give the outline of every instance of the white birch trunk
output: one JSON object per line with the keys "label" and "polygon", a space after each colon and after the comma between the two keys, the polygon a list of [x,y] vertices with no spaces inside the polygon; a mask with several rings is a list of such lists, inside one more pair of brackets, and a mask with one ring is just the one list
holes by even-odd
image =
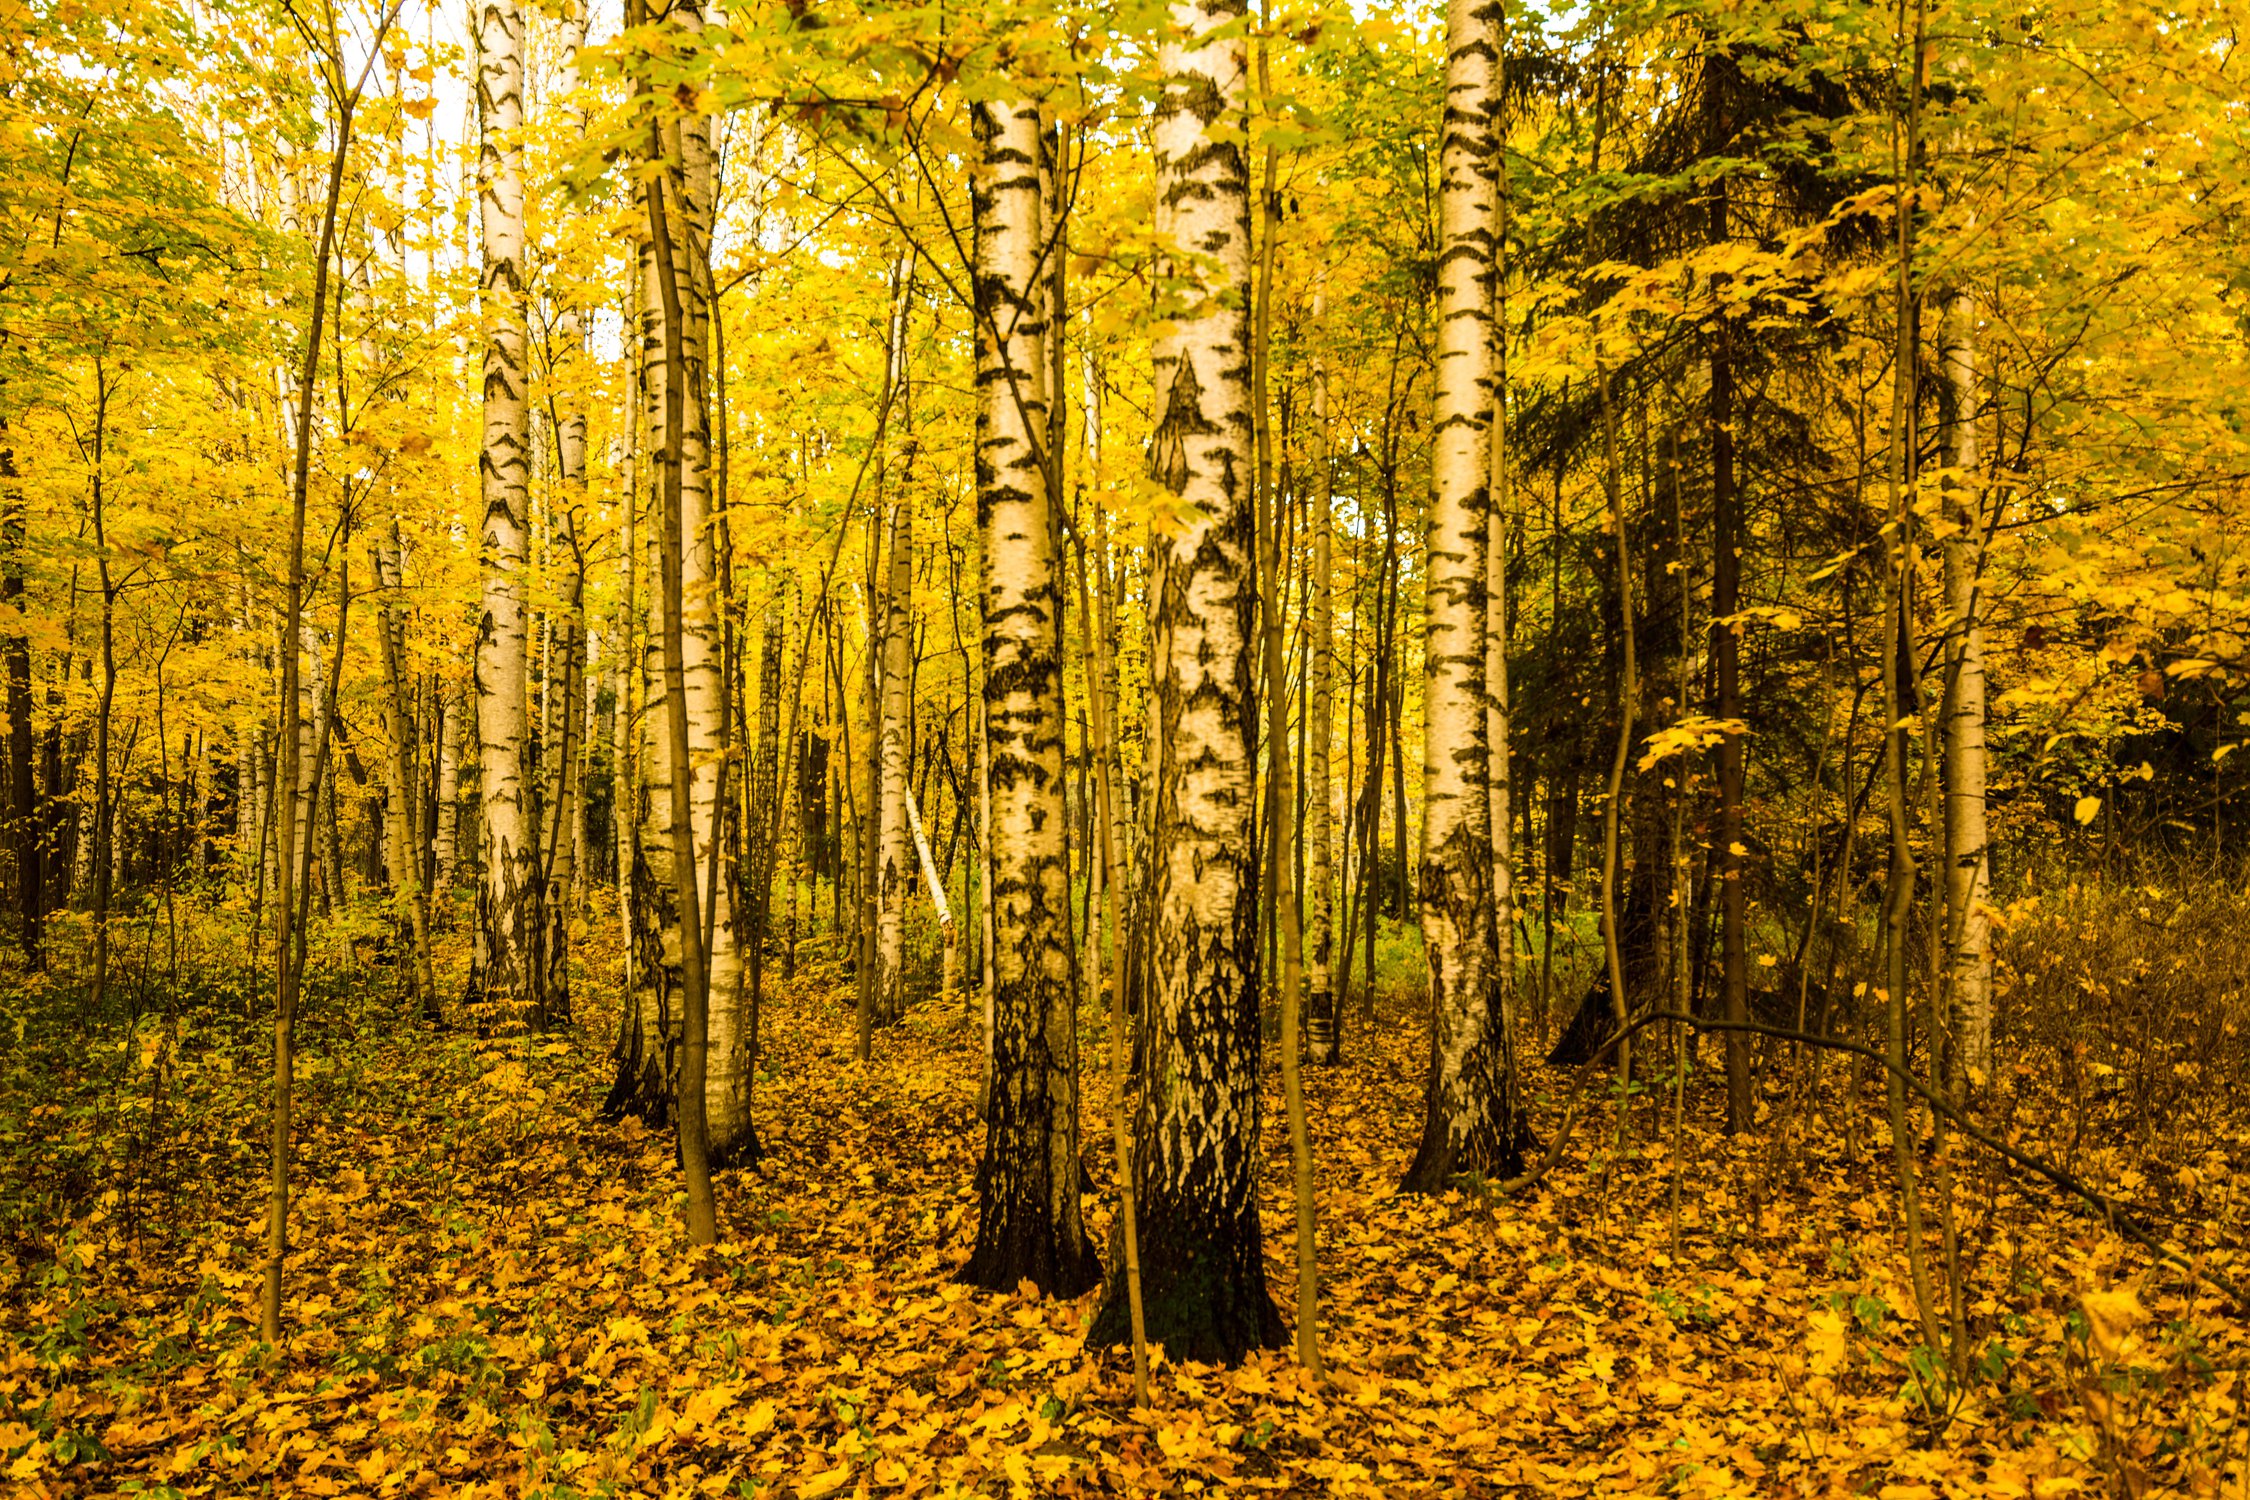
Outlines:
{"label": "white birch trunk", "polygon": [[618,599],[610,664],[613,677],[612,794],[616,903],[621,930],[622,990],[629,996],[636,992],[633,903],[634,852],[641,819],[643,654],[634,650],[634,627],[638,616],[637,577],[640,548],[638,517],[646,485],[641,362],[646,340],[637,303],[627,319],[628,404],[625,423],[632,435],[627,448],[620,547],[616,565]]}
{"label": "white birch trunk", "polygon": [[876,861],[875,1010],[879,1024],[895,1023],[904,1013],[904,917],[914,873],[905,802],[911,703],[912,483],[915,441],[911,427],[906,344],[912,296],[911,262],[902,258],[894,273],[889,346],[892,420],[905,434],[898,443],[888,541],[888,585],[882,593],[880,707],[874,857]]}
{"label": "white birch trunk", "polygon": [[[565,1022],[571,1014],[568,942],[584,803],[582,762],[590,719],[584,707],[586,674],[585,569],[580,530],[585,518],[587,475],[586,354],[582,312],[566,288],[555,316],[556,359],[550,372],[555,418],[554,464],[559,485],[549,522],[548,557],[563,569],[562,612],[547,619],[550,636],[546,689],[551,729],[545,742],[553,756],[554,783],[544,832],[546,921],[543,928],[543,990],[550,1019]],[[578,8],[570,66],[562,85],[566,94],[574,85],[577,53],[585,47],[589,9]],[[584,111],[573,111],[581,133],[590,126]]]}
{"label": "white birch trunk", "polygon": [[[1282,1341],[1280,1318],[1266,1287],[1256,1185],[1260,1158],[1258,872],[1253,854],[1253,757],[1258,708],[1254,671],[1249,176],[1239,125],[1246,105],[1247,62],[1242,0],[1173,0],[1158,63],[1164,80],[1154,122],[1158,281],[1185,294],[1155,351],[1150,475],[1181,502],[1150,541],[1155,721],[1151,734],[1152,833],[1145,877],[1152,917],[1143,998],[1133,1174],[1139,1221],[1146,1336],[1175,1360],[1230,1361]],[[1114,1277],[1088,1336],[1093,1343],[1124,1343],[1131,1335],[1126,1287]]]}
{"label": "white birch trunk", "polygon": [[942,950],[940,1001],[944,1013],[949,1015],[957,981],[958,943],[957,927],[912,790],[910,786],[903,789],[903,801],[919,866],[925,881],[940,931]]}
{"label": "white birch trunk", "polygon": [[1042,239],[1041,115],[1032,102],[1006,98],[972,105],[972,127],[981,148],[972,180],[978,484],[991,894],[990,1070],[977,1240],[962,1279],[1001,1291],[1027,1278],[1051,1296],[1074,1297],[1099,1280],[1100,1266],[1082,1224],[1076,1149],[1075,978],[1068,917],[1070,894],[1064,843],[1061,576],[1048,467],[1039,448],[1047,429],[1047,302],[1040,278]]}
{"label": "white birch trunk", "polygon": [[1442,1191],[1463,1173],[1503,1179],[1521,1170],[1506,1081],[1506,1049],[1495,984],[1496,949],[1486,657],[1492,403],[1496,344],[1492,317],[1497,215],[1500,8],[1496,0],[1449,0],[1445,109],[1441,144],[1436,378],[1425,622],[1424,806],[1418,891],[1429,976],[1432,1035],[1423,1138],[1402,1185],[1409,1191]]}
{"label": "white birch trunk", "polygon": [[1951,305],[1946,367],[1954,399],[1949,507],[1952,529],[1943,545],[1943,572],[1954,659],[1950,697],[1945,709],[1944,770],[1945,837],[1949,860],[1946,906],[1952,969],[1952,1017],[1961,1069],[1989,1077],[1992,1061],[1992,962],[1989,905],[1990,863],[1987,823],[1986,688],[1983,638],[1978,613],[1981,542],[1975,473],[1979,460],[1976,422],[1977,386],[1973,304],[1962,294]]}
{"label": "white birch trunk", "polygon": [[458,875],[458,837],[460,821],[460,771],[464,714],[453,694],[442,685],[436,694],[437,727],[436,814],[432,839],[437,885],[441,891],[451,886]]}
{"label": "white birch trunk", "polygon": [[475,687],[478,712],[483,866],[477,951],[470,978],[470,1001],[483,1007],[487,1025],[537,1027],[545,1023],[539,956],[543,949],[541,871],[527,774],[529,677],[527,587],[527,542],[529,433],[522,267],[525,227],[522,163],[524,21],[516,0],[481,0],[479,11],[480,196],[483,233],[483,437],[481,445],[483,614],[476,650]]}
{"label": "white birch trunk", "polygon": [[[1090,562],[1098,629],[1111,644],[1097,673],[1109,730],[1106,754],[1116,795],[1111,798],[1109,813],[1112,848],[1118,860],[1116,897],[1122,904],[1131,890],[1131,824],[1123,791],[1126,785],[1121,748],[1122,700],[1120,681],[1116,586],[1110,556],[1107,510],[1097,501],[1089,506],[1094,544]],[[1090,335],[1082,355],[1083,413],[1085,432],[1084,482],[1090,494],[1101,494],[1104,423],[1104,381]]]}

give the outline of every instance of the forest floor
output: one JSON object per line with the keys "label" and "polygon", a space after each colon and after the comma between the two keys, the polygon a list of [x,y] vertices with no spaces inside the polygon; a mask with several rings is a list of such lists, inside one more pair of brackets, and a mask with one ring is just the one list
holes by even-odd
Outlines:
{"label": "forest floor", "polygon": [[[769,1076],[756,1095],[766,1161],[719,1182],[724,1244],[699,1258],[682,1251],[670,1140],[600,1116],[614,1003],[587,979],[574,1033],[508,1043],[426,1031],[397,1006],[390,972],[325,973],[300,1028],[299,1174],[282,1357],[269,1364],[256,1340],[269,1025],[251,1018],[246,990],[137,1020],[74,1028],[66,993],[26,986],[5,1003],[17,1043],[0,1076],[0,1477],[16,1496],[482,1496],[1052,1494],[1552,1495],[2242,1493],[2246,1328],[2218,1300],[2121,1245],[2076,1205],[1995,1176],[1955,1148],[1973,1345],[1964,1383],[1921,1358],[1878,1091],[1847,1101],[1840,1064],[1796,1131],[1778,1085],[1758,1132],[1730,1141],[1712,1130],[1719,1098],[1699,1074],[1688,1090],[1675,1243],[1668,1091],[1638,1097],[1620,1157],[1606,1105],[1582,1126],[1553,1176],[1506,1202],[1393,1195],[1419,1128],[1424,1029],[1410,1012],[1351,1021],[1344,1067],[1308,1074],[1319,1196],[1325,1385],[1308,1380],[1283,1350],[1228,1369],[1162,1364],[1151,1411],[1132,1410],[1128,1358],[1082,1345],[1093,1304],[974,1292],[952,1281],[974,1235],[976,1031],[927,1002],[855,1062],[846,990],[811,979],[768,1002]],[[1270,1280],[1286,1311],[1294,1282],[1287,1147],[1275,1085],[1268,1102],[1264,1207]],[[1100,1025],[1086,1036],[1091,1226],[1106,1246],[1113,1181]],[[1542,1135],[1555,1128],[1568,1080],[1534,1067],[1526,1085]]]}

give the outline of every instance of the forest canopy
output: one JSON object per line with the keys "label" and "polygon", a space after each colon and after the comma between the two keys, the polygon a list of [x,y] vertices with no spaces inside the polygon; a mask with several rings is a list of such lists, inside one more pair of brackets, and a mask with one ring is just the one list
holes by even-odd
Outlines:
{"label": "forest canopy", "polygon": [[2235,5],[1951,0],[1454,0],[1433,4],[617,0],[0,0],[0,1472],[25,1495],[1448,1494],[2208,1495],[2248,1488],[2250,817],[2250,113]]}

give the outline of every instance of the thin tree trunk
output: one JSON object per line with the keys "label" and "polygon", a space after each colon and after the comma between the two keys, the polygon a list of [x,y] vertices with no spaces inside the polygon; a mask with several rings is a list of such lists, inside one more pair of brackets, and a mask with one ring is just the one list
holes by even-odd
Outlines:
{"label": "thin tree trunk", "polygon": [[[1309,1131],[1302,1085],[1300,1031],[1304,952],[1302,914],[1295,895],[1296,867],[1283,800],[1292,786],[1284,616],[1286,595],[1281,576],[1282,506],[1275,488],[1269,384],[1274,261],[1280,216],[1277,149],[1269,143],[1264,153],[1256,312],[1252,349],[1252,411],[1256,440],[1257,519],[1262,537],[1260,587],[1267,753],[1266,905],[1280,952],[1280,1043],[1286,1119],[1291,1147],[1297,1276],[1296,1354],[1299,1364],[1318,1378],[1322,1370],[1319,1336],[1316,1208]],[[1258,88],[1262,99],[1271,95],[1267,42],[1261,33],[1257,43]],[[1261,16],[1271,18],[1269,2]]]}
{"label": "thin tree trunk", "polygon": [[436,695],[439,715],[436,775],[436,816],[432,839],[437,885],[441,890],[451,887],[458,877],[461,792],[460,768],[462,759],[465,712],[449,687],[441,684]]}
{"label": "thin tree trunk", "polygon": [[[1137,1208],[1131,1164],[1130,1083],[1126,1043],[1128,1020],[1125,1008],[1125,943],[1120,921],[1120,890],[1124,882],[1116,805],[1118,781],[1108,694],[1097,690],[1091,697],[1093,745],[1100,805],[1098,838],[1103,869],[1110,963],[1110,1066],[1113,1094],[1112,1127],[1119,1200],[1116,1238],[1124,1276],[1134,1371],[1135,1406],[1145,1408],[1149,1403],[1149,1366],[1142,1290]],[[1086,595],[1085,558],[1082,550],[1079,579],[1082,628],[1097,682],[1110,682],[1114,665],[1109,636],[1096,630]],[[1098,480],[1098,441],[1089,439],[1089,479]],[[1090,394],[1088,406],[1090,422],[1097,408]],[[1097,555],[1096,564],[1106,570],[1106,563]]]}
{"label": "thin tree trunk", "polygon": [[[306,343],[299,383],[283,625],[281,765],[277,783],[297,792],[299,752],[299,631],[303,615],[304,551],[309,489],[313,413],[326,319],[328,281],[358,90],[336,99],[335,139],[324,201]],[[277,969],[265,1264],[260,1309],[261,1340],[270,1347],[280,1344],[283,1277],[287,1253],[293,1104],[294,1026],[301,973],[296,936],[295,818],[293,814],[276,818],[280,838]],[[371,52],[380,51],[379,35]]]}
{"label": "thin tree trunk", "polygon": [[[1510,468],[1506,269],[1502,260],[1509,234],[1510,200],[1503,111],[1495,104],[1495,124],[1502,128],[1496,147],[1497,231],[1492,283],[1494,359],[1486,552],[1486,713],[1489,760],[1487,773],[1494,898],[1494,1004],[1513,1059],[1517,987],[1516,906],[1512,810],[1511,711],[1509,684],[1508,528],[1513,516],[1512,472]],[[1506,18],[1504,7],[1496,23],[1496,50],[1505,53]]]}
{"label": "thin tree trunk", "polygon": [[957,980],[958,932],[944,882],[934,858],[917,800],[909,785],[903,789],[903,803],[919,870],[923,877],[939,929],[942,948],[940,995],[942,1013],[949,1015]]}
{"label": "thin tree trunk", "polygon": [[746,1090],[754,1084],[761,1056],[764,954],[772,910],[772,888],[785,821],[783,813],[783,739],[780,704],[785,633],[784,601],[778,596],[768,602],[760,652],[758,730],[750,798],[746,897],[750,908],[745,947],[749,986],[746,1020]]}
{"label": "thin tree trunk", "polygon": [[[1366,780],[1356,800],[1354,821],[1359,851],[1345,922],[1345,948],[1338,997],[1338,1052],[1339,1058],[1341,1022],[1356,943],[1363,966],[1361,1016],[1372,1020],[1375,1002],[1375,950],[1379,907],[1382,897],[1380,866],[1380,827],[1386,750],[1396,753],[1388,738],[1388,717],[1383,707],[1388,701],[1392,657],[1390,643],[1395,609],[1377,601],[1372,660],[1367,671],[1368,689],[1363,717],[1368,748]],[[1377,567],[1375,601],[1395,599],[1395,527]],[[1369,605],[1364,601],[1354,610],[1355,622]]]}
{"label": "thin tree trunk", "polygon": [[[1310,659],[1311,663],[1309,747],[1306,775],[1308,790],[1304,836],[1308,850],[1308,981],[1306,1008],[1308,1060],[1330,1066],[1339,1061],[1339,998],[1334,966],[1334,894],[1331,741],[1334,708],[1333,493],[1333,455],[1329,445],[1327,372],[1323,361],[1316,352],[1311,373],[1311,418],[1315,450],[1310,525],[1313,535]],[[1313,315],[1315,347],[1320,336],[1321,304],[1316,298]]]}
{"label": "thin tree trunk", "polygon": [[[693,234],[692,209],[675,215],[668,206],[668,182],[692,178],[690,169],[653,171],[644,185],[653,271],[661,324],[662,374],[661,514],[656,530],[659,563],[663,694],[667,728],[664,774],[672,909],[664,928],[678,948],[681,998],[681,1059],[676,1092],[679,1149],[686,1189],[682,1222],[691,1245],[716,1243],[717,1219],[711,1184],[707,1097],[709,1066],[711,974],[706,967],[698,870],[690,705],[687,698],[686,555],[688,478],[695,457],[689,451],[690,369],[683,302],[691,292],[691,278],[678,263],[680,246],[674,237],[675,217]],[[649,141],[652,163],[672,159],[658,126],[652,120]],[[629,0],[629,25],[641,22],[641,0]],[[683,6],[677,13],[693,24],[701,19]]]}
{"label": "thin tree trunk", "polygon": [[[1108,510],[1096,499],[1089,501],[1094,548],[1092,559],[1095,623],[1102,645],[1095,674],[1104,701],[1109,735],[1097,747],[1109,774],[1112,794],[1107,804],[1108,836],[1117,859],[1117,870],[1105,873],[1105,890],[1122,903],[1132,888],[1130,825],[1122,789],[1126,786],[1121,747],[1122,696],[1116,647],[1120,639],[1117,604],[1117,581],[1112,572]],[[1092,337],[1085,340],[1082,362],[1085,444],[1083,481],[1090,495],[1099,496],[1102,481],[1104,380]]]}
{"label": "thin tree trunk", "polygon": [[[634,298],[627,311],[627,450],[616,586],[618,602],[613,635],[612,809],[615,893],[620,929],[621,989],[629,998],[641,992],[635,965],[634,922],[634,850],[644,815],[640,792],[643,757],[643,685],[647,642],[636,651],[635,632],[642,610],[638,589],[640,550],[639,519],[648,485],[646,468],[647,406],[643,382],[647,338],[641,297]],[[621,1033],[618,1052],[627,1051],[629,1040]],[[635,1023],[630,1002],[624,1024]]]}
{"label": "thin tree trunk", "polygon": [[[560,502],[552,508],[549,556],[562,553],[565,576],[562,615],[550,621],[561,666],[559,689],[549,680],[557,728],[554,790],[544,840],[544,869],[541,884],[547,919],[541,927],[541,989],[549,1023],[567,1024],[572,1014],[568,935],[579,871],[579,835],[585,794],[581,772],[585,722],[581,709],[585,688],[588,629],[585,615],[586,567],[580,533],[587,497],[586,351],[582,312],[567,290],[556,311],[554,335],[558,357],[550,374],[550,407]],[[573,27],[576,33],[566,82],[576,80],[577,55],[586,45],[589,9],[580,5]],[[576,118],[581,132],[589,126],[581,111]]]}
{"label": "thin tree trunk", "polygon": [[[868,734],[865,757],[846,755],[849,772],[866,794],[854,799],[856,959],[857,1055],[864,1062],[872,1057],[873,1031],[884,1017],[883,969],[880,950],[882,848],[882,808],[884,785],[886,644],[889,638],[889,596],[893,574],[882,568],[885,524],[882,496],[889,484],[888,452],[878,432],[876,462],[878,466],[877,499],[869,512],[865,596],[865,699]],[[905,370],[904,280],[909,264],[902,258],[894,274],[892,304],[887,324],[883,405],[886,412],[898,397]]]}
{"label": "thin tree trunk", "polygon": [[109,915],[115,872],[114,822],[115,816],[111,758],[112,713],[118,676],[114,646],[117,588],[111,574],[107,549],[105,463],[107,416],[111,391],[106,363],[97,358],[94,362],[96,396],[90,449],[91,485],[91,517],[99,593],[99,649],[102,677],[94,725],[95,778],[91,850],[92,870],[92,970],[87,1007],[92,1017],[103,1017],[110,951]]}
{"label": "thin tree trunk", "polygon": [[[1740,721],[1743,711],[1740,681],[1740,625],[1730,618],[1740,609],[1740,572],[1744,525],[1735,471],[1735,421],[1732,323],[1722,314],[1710,362],[1709,423],[1711,442],[1713,525],[1712,644],[1716,685],[1716,716],[1724,722]],[[1722,1015],[1734,1027],[1748,1022],[1746,903],[1742,810],[1745,770],[1745,734],[1723,733],[1718,748],[1719,827],[1716,842],[1721,888]],[[1754,1114],[1749,1034],[1730,1029],[1725,1042],[1728,1130],[1739,1134],[1752,1128]],[[1729,232],[1724,184],[1713,195],[1711,243],[1723,245]]]}
{"label": "thin tree trunk", "polygon": [[1945,365],[1952,392],[1949,531],[1942,549],[1951,660],[1945,709],[1945,840],[1948,857],[1946,927],[1951,943],[1951,1014],[1961,1083],[1990,1073],[1992,1065],[1992,961],[1989,907],[1990,857],[1986,819],[1986,693],[1983,637],[1979,617],[1980,509],[1973,484],[1979,461],[1976,428],[1977,384],[1973,305],[1965,294],[1955,296]]}
{"label": "thin tree trunk", "polygon": [[[991,719],[986,695],[989,690],[989,666],[977,699],[982,711],[977,743],[977,809],[980,831],[978,847],[978,897],[981,933],[981,993],[982,1063],[976,1107],[979,1118],[988,1120],[994,1079],[997,971],[994,880]],[[980,541],[980,574],[983,548]]]}
{"label": "thin tree trunk", "polygon": [[[657,123],[649,139],[650,156],[666,165],[643,186],[647,231],[640,247],[642,397],[653,442],[642,472],[654,504],[642,537],[654,560],[643,712],[651,731],[630,880],[635,984],[619,1037],[618,1067],[605,1110],[676,1125],[689,1187],[687,1225],[691,1239],[713,1230],[708,1171],[757,1159],[758,1147],[749,1105],[750,1062],[732,881],[721,878],[728,823],[724,741],[727,715],[713,490],[711,413],[706,398],[710,346],[709,205],[713,167],[705,117],[690,115]],[[693,34],[703,22],[693,5],[675,4],[656,19],[673,30]]]}
{"label": "thin tree trunk", "polygon": [[419,852],[423,847],[418,786],[414,772],[415,736],[405,668],[405,613],[400,603],[404,585],[399,537],[395,521],[387,538],[379,538],[372,548],[379,584],[386,596],[382,612],[380,643],[386,690],[385,713],[391,775],[386,808],[387,835],[392,849],[388,865],[396,896],[406,902],[410,942],[410,989],[424,1019],[436,1024],[443,1017],[435,982],[431,943],[428,891],[422,880]]}
{"label": "thin tree trunk", "polygon": [[[872,994],[876,1023],[895,1024],[904,1014],[904,916],[914,877],[913,856],[905,809],[912,713],[913,502],[911,492],[916,440],[910,419],[901,423],[903,431],[891,485],[887,586],[883,591],[880,634],[882,659],[874,848],[876,916]],[[907,361],[907,340],[913,292],[910,260],[902,257],[893,276],[891,402],[903,414],[911,411]]]}
{"label": "thin tree trunk", "polygon": [[30,641],[23,623],[27,518],[14,447],[4,418],[0,418],[0,611],[8,612],[10,629],[0,640],[0,663],[4,663],[7,699],[10,845],[15,859],[15,891],[20,940],[28,971],[43,969],[45,871],[36,793]]}
{"label": "thin tree trunk", "polygon": [[1900,1185],[1910,1273],[1925,1345],[1934,1352],[1944,1348],[1929,1274],[1918,1166],[1906,1091],[1909,1017],[1907,939],[1919,868],[1911,847],[1907,764],[1913,687],[1902,674],[1912,648],[1910,632],[1911,585],[1918,567],[1910,501],[1915,482],[1917,307],[1912,288],[1913,214],[1902,206],[1912,203],[1923,61],[1918,13],[1905,148],[1900,158],[1902,192],[1896,242],[1894,372],[1890,418],[1884,607],[1886,614],[1881,663],[1886,718],[1883,764],[1891,855],[1883,909],[1887,1039],[1886,1099],[1895,1168]]}
{"label": "thin tree trunk", "polygon": [[1619,1038],[1614,1057],[1617,1081],[1617,1123],[1621,1135],[1626,1118],[1626,1085],[1632,1077],[1629,1023],[1632,1001],[1627,984],[1623,936],[1616,888],[1620,870],[1620,834],[1624,818],[1625,784],[1639,703],[1639,681],[1632,573],[1633,555],[1624,507],[1611,377],[1605,365],[1598,365],[1604,448],[1604,493],[1615,542],[1622,659],[1617,691],[1618,727],[1604,804],[1601,903],[1601,930],[1612,1012],[1612,1036]]}

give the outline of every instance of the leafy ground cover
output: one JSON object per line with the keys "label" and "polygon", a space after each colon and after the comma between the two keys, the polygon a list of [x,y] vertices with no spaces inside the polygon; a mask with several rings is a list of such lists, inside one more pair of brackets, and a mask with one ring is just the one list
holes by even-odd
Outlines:
{"label": "leafy ground cover", "polygon": [[[814,975],[769,1002],[763,1169],[722,1179],[723,1245],[697,1260],[682,1250],[669,1139],[598,1117],[613,1011],[589,980],[576,1034],[506,1042],[427,1032],[395,1006],[387,972],[328,971],[301,1027],[300,1163],[284,1352],[272,1360],[256,1343],[267,1034],[239,992],[107,1024],[73,1024],[74,991],[21,988],[9,1002],[16,1041],[0,1084],[9,1292],[0,1322],[0,1473],[20,1496],[486,1496],[1218,1493],[1371,1495],[2230,1493],[2243,1483],[2245,1325],[2214,1295],[2133,1255],[2078,1205],[1995,1174],[1955,1147],[1972,1350],[1965,1382],[1920,1351],[1878,1098],[1835,1062],[1802,1108],[1772,1083],[1760,1131],[1730,1142],[1698,1077],[1686,1092],[1675,1244],[1670,1093],[1660,1082],[1633,1097],[1621,1146],[1608,1108],[1592,1113],[1551,1177],[1506,1201],[1473,1190],[1430,1201],[1392,1195],[1418,1126],[1423,1031],[1411,1011],[1352,1020],[1344,1068],[1309,1075],[1320,1199],[1327,1383],[1315,1385],[1280,1351],[1232,1369],[1161,1365],[1153,1411],[1132,1410],[1128,1361],[1081,1340],[1093,1303],[990,1296],[952,1283],[974,1234],[976,1032],[931,1002],[880,1038],[872,1065],[853,1060],[847,989]],[[2101,1153],[2102,1103],[2035,1092],[2028,1065],[1999,1082],[2018,1135],[2061,1137],[2075,1109],[2084,1168],[2162,1198],[2184,1247],[2233,1214],[2235,1134]],[[1090,1215],[1105,1244],[1113,1185],[1104,1040],[1092,1019],[1085,1041]],[[1277,1295],[1292,1286],[1286,1143],[1267,1129],[1267,1251]],[[1542,1130],[1554,1129],[1570,1079],[1534,1067],[1529,1085]]]}

